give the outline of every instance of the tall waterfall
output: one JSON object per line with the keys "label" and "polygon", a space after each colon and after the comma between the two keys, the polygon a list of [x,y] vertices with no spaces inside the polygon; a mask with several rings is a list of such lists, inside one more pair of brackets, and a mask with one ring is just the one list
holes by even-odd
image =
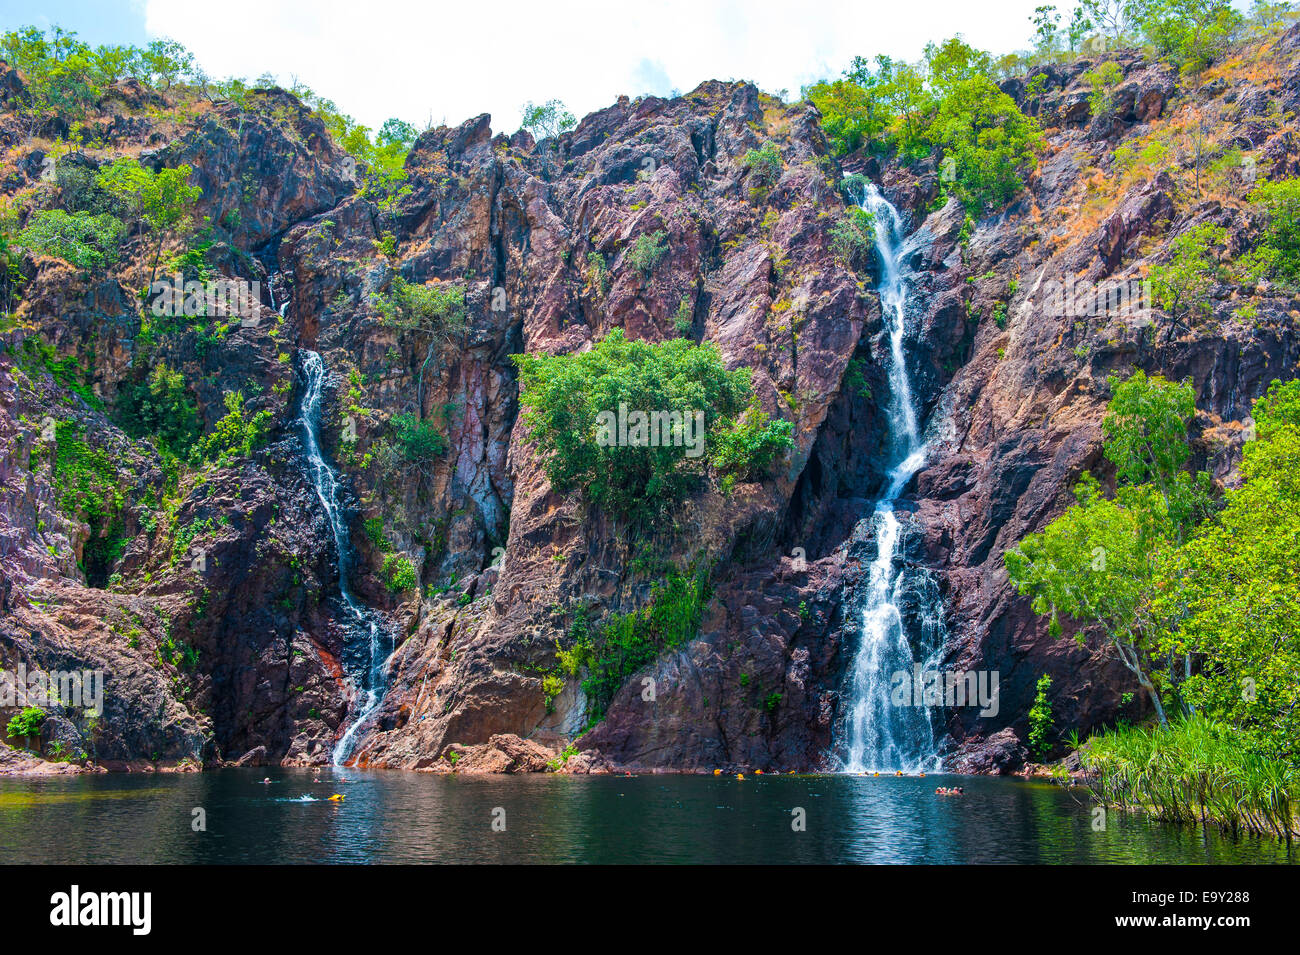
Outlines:
{"label": "tall waterfall", "polygon": [[325,371],[324,361],[317,352],[305,350],[302,363],[306,384],[299,422],[306,452],[308,478],[314,487],[331,526],[336,546],[339,590],[350,621],[352,633],[360,639],[349,639],[345,644],[342,664],[351,690],[356,692],[352,722],[335,746],[332,759],[336,765],[342,765],[351,753],[358,730],[380,702],[386,681],[385,658],[380,646],[380,628],[372,613],[359,603],[352,592],[349,579],[353,556],[345,513],[340,501],[341,486],[337,473],[325,459],[319,438]]}
{"label": "tall waterfall", "polygon": [[[845,769],[852,772],[891,770],[916,771],[938,768],[931,709],[917,705],[895,705],[890,697],[896,674],[905,673],[910,691],[915,660],[904,615],[909,595],[927,605],[917,623],[929,632],[942,627],[942,607],[936,608],[938,593],[921,571],[907,569],[899,558],[902,528],[895,512],[895,502],[911,478],[924,466],[927,450],[921,434],[904,352],[904,335],[909,291],[901,264],[902,226],[897,210],[869,183],[861,206],[874,216],[876,247],[882,269],[878,292],[890,342],[888,369],[891,397],[887,410],[890,462],[885,487],[872,512],[876,550],[861,608],[862,633],[850,674],[850,701],[842,758]],[[939,653],[938,645],[928,648],[931,654]]]}

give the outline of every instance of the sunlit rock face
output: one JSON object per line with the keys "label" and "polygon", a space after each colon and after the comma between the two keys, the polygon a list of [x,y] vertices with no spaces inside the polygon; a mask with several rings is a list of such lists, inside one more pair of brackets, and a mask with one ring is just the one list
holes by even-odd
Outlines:
{"label": "sunlit rock face", "polygon": [[[969,225],[957,202],[939,202],[942,171],[931,163],[902,168],[864,154],[833,158],[811,107],[783,104],[744,83],[708,82],[682,98],[621,100],[552,141],[492,135],[488,116],[422,133],[407,159],[408,189],[382,205],[358,188],[358,169],[291,94],[261,91],[246,111],[226,104],[173,113],[141,89],[117,91],[89,121],[110,152],[131,152],[153,167],[190,164],[213,235],[206,259],[218,273],[260,283],[255,321],[202,323],[164,334],[139,306],[155,251],[149,235],[130,235],[115,266],[87,275],[57,259],[27,255],[15,264],[24,277],[0,364],[0,666],[104,671],[103,713],[51,705],[47,739],[108,769],[328,762],[355,718],[355,623],[340,597],[339,560],[356,600],[382,622],[383,697],[358,728],[348,757],[359,764],[436,771],[839,769],[878,528],[872,518],[892,471],[890,340],[878,293],[880,264],[854,272],[831,251],[831,228],[860,197],[839,189],[842,172],[864,172],[899,213],[908,296],[902,345],[926,459],[896,494],[896,561],[912,569],[895,600],[914,648],[938,638],[937,667],[999,673],[997,715],[954,706],[931,713],[935,750],[950,768],[1003,773],[1024,761],[1025,716],[1041,673],[1052,675],[1058,724],[1086,729],[1143,705],[1097,638],[1056,640],[1007,581],[1002,552],[1062,512],[1083,469],[1107,476],[1100,431],[1108,374],[1136,367],[1195,384],[1197,462],[1232,483],[1251,400],[1300,360],[1291,298],[1270,287],[1216,289],[1212,316],[1187,331],[1130,299],[1108,308],[1105,283],[1138,279],[1180,231],[1199,222],[1223,225],[1234,249],[1253,225],[1228,184],[1195,194],[1165,175],[1128,180],[1115,168],[1115,149],[1176,121],[1189,103],[1271,159],[1258,175],[1293,175],[1300,153],[1286,106],[1296,97],[1293,30],[1247,85],[1183,90],[1164,69],[1129,56],[1109,114],[1092,116],[1081,65],[1049,70],[1046,91],[1030,102],[1019,80],[1003,87],[1044,124],[1047,146],[1025,192],[1005,210]],[[706,482],[654,539],[637,540],[582,499],[551,489],[521,421],[513,353],[582,351],[615,327],[652,342],[683,336],[717,344],[727,367],[750,366],[760,408],[794,423],[795,449],[767,477],[729,489]],[[580,677],[549,699],[542,686],[579,603],[597,620],[644,607],[665,566],[710,565],[713,593],[697,638],[636,673],[566,759],[559,754],[589,726]],[[174,481],[158,449],[126,428],[118,399],[158,363],[180,373],[208,434],[227,415],[226,394],[242,392],[248,413],[269,412],[266,444]],[[464,288],[466,327],[448,342],[390,327],[375,304],[397,278]],[[121,497],[111,527],[69,517],[51,421],[98,452]],[[301,418],[306,350],[322,359],[320,446],[339,476],[348,535],[341,548],[307,472]],[[0,179],[7,196],[38,184],[44,164],[11,111],[22,78],[0,73],[0,134],[13,149]],[[432,463],[415,466],[393,451],[391,418],[403,414],[436,422],[447,447]],[[628,259],[638,237],[661,233],[666,253],[649,274]],[[744,156],[770,142],[781,152],[780,176],[762,184]],[[411,561],[418,586],[390,588],[393,557]],[[1233,320],[1244,294],[1256,303],[1251,322]],[[1048,292],[1072,281],[1068,309]]]}

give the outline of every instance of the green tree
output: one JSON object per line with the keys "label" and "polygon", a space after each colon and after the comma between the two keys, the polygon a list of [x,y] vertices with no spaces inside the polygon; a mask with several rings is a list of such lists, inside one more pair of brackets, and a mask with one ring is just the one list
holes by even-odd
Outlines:
{"label": "green tree", "polygon": [[542,152],[544,166],[549,175],[551,167],[551,159],[558,149],[557,137],[576,127],[577,121],[573,114],[568,111],[560,100],[552,99],[540,105],[528,101],[522,109],[521,127],[531,134],[537,144],[545,143],[546,147]]}
{"label": "green tree", "polygon": [[[1195,409],[1191,385],[1173,383],[1137,372],[1126,382],[1108,379],[1113,393],[1103,425],[1105,456],[1115,465],[1118,485],[1114,498],[1105,498],[1096,479],[1085,471],[1075,491],[1077,503],[1037,534],[1031,534],[1004,555],[1010,577],[1019,592],[1032,597],[1034,611],[1049,616],[1049,632],[1060,634],[1062,614],[1081,622],[1101,625],[1115,655],[1148,693],[1161,724],[1167,721],[1151,660],[1159,645],[1150,600],[1163,559],[1179,546],[1209,506],[1205,479],[1195,479],[1181,470],[1191,453],[1185,427]],[[1075,635],[1081,644],[1086,636],[1081,629]]]}
{"label": "green tree", "polygon": [[523,106],[521,126],[531,134],[538,141],[553,139],[576,127],[576,118],[568,111],[560,100],[552,99],[541,105],[535,105],[530,101]]}
{"label": "green tree", "polygon": [[1300,380],[1285,383],[1275,382],[1253,408],[1257,439],[1245,444],[1241,469],[1245,483],[1224,493],[1224,507],[1179,550],[1167,555],[1158,568],[1153,593],[1153,616],[1159,623],[1158,642],[1163,653],[1199,658],[1201,664],[1180,689],[1191,706],[1242,731],[1256,753],[1294,763],[1300,756],[1300,680],[1300,540]]}
{"label": "green tree", "polygon": [[84,271],[98,270],[114,263],[117,259],[124,229],[122,222],[110,214],[93,215],[82,212],[70,214],[62,210],[39,210],[33,214],[27,226],[17,234],[17,244],[32,251],[59,257]]}
{"label": "green tree", "polygon": [[1209,296],[1219,278],[1218,250],[1225,246],[1227,233],[1225,228],[1203,223],[1186,231],[1170,242],[1170,255],[1165,263],[1152,268],[1149,276],[1153,301],[1161,308],[1169,312],[1171,319],[1169,338],[1180,327],[1190,328],[1196,317],[1209,315],[1211,308]]}
{"label": "green tree", "polygon": [[1054,5],[1039,5],[1030,18],[1034,28],[1034,52],[1042,60],[1051,60],[1059,50],[1058,28],[1060,21],[1060,14]]}
{"label": "green tree", "polygon": [[155,237],[155,249],[148,283],[153,284],[164,243],[168,237],[184,238],[195,225],[195,206],[202,193],[201,188],[187,184],[192,169],[187,164],[173,169],[164,168],[156,172],[132,158],[123,158],[115,161],[100,172],[97,178],[98,185],[118,202],[127,214],[148,227]]}
{"label": "green tree", "polygon": [[1210,506],[1205,476],[1195,478],[1183,470],[1192,452],[1186,435],[1188,421],[1195,415],[1195,392],[1189,382],[1175,383],[1137,370],[1126,382],[1113,375],[1106,380],[1113,395],[1103,422],[1104,454],[1115,467],[1118,482],[1135,485],[1149,483],[1160,493],[1167,514],[1181,541],[1188,530],[1205,517]]}
{"label": "green tree", "polygon": [[28,136],[34,135],[42,124],[56,115],[68,120],[79,120],[102,93],[95,80],[96,64],[92,50],[73,33],[55,27],[47,33],[36,27],[29,26],[0,35],[0,56],[12,66],[23,71],[27,80],[25,93],[16,106],[26,123]]}
{"label": "green tree", "polygon": [[1145,40],[1153,46],[1159,56],[1186,73],[1196,75],[1213,62],[1227,46],[1243,22],[1241,15],[1235,10],[1229,0],[1133,0],[1129,7],[1131,19]]}
{"label": "green tree", "polygon": [[985,75],[977,74],[956,82],[941,102],[929,129],[929,136],[955,163],[955,189],[970,211],[979,214],[1009,202],[1023,187],[1022,173],[1034,164],[1042,139],[1037,122],[1023,114],[1010,96],[1004,93]]}
{"label": "green tree", "polygon": [[1123,72],[1119,65],[1113,61],[1107,61],[1100,64],[1095,68],[1084,73],[1082,78],[1090,87],[1089,105],[1094,116],[1100,116],[1110,112],[1113,107],[1113,90],[1123,78]]}
{"label": "green tree", "polygon": [[1276,275],[1288,283],[1300,283],[1300,178],[1263,182],[1251,193],[1250,198],[1266,214],[1266,224],[1260,248],[1255,255],[1263,261],[1265,271]]}
{"label": "green tree", "polygon": [[153,40],[139,55],[139,67],[142,72],[141,79],[153,87],[168,90],[183,77],[189,75],[193,68],[193,56],[183,45],[173,40],[165,39]]}
{"label": "green tree", "polygon": [[[588,351],[567,355],[526,354],[513,356],[519,369],[523,417],[552,486],[561,493],[582,487],[589,501],[614,516],[646,527],[684,498],[702,478],[707,460],[703,452],[726,440],[731,457],[724,463],[733,471],[750,471],[771,460],[771,449],[792,447],[790,422],[741,418],[753,399],[749,368],[726,370],[717,347],[680,338],[657,344],[627,339],[621,329],[615,329]],[[669,438],[652,443],[647,433],[638,438],[629,413],[661,414]],[[617,417],[621,408],[628,423],[626,440],[609,432],[611,416]],[[696,412],[703,413],[703,433],[686,433],[697,421]],[[680,430],[670,429],[674,414]]]}

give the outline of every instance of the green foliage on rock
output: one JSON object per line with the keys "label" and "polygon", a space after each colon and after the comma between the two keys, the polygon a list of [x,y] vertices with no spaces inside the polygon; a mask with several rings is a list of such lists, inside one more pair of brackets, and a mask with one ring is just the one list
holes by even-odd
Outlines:
{"label": "green foliage on rock", "polygon": [[1222,226],[1202,224],[1183,232],[1169,244],[1170,254],[1166,262],[1151,269],[1149,276],[1153,301],[1161,308],[1169,312],[1175,323],[1192,324],[1195,319],[1209,314],[1210,306],[1209,295],[1218,279],[1220,268],[1217,251],[1225,247],[1226,231]]}
{"label": "green foliage on rock", "polygon": [[[731,471],[747,473],[765,468],[781,450],[792,446],[790,422],[771,422],[754,412],[742,419],[753,398],[749,368],[726,371],[717,346],[676,339],[657,344],[627,339],[621,329],[615,329],[589,351],[567,355],[528,354],[513,356],[520,373],[523,416],[551,484],[559,492],[582,489],[590,502],[620,519],[648,526],[696,488],[708,462],[706,450],[723,454],[717,464]],[[642,411],[656,423],[640,432],[628,416],[623,441],[615,431],[620,406],[626,415]],[[694,432],[698,412],[703,417],[703,432]],[[665,439],[651,444],[651,430]]]}
{"label": "green foliage on rock", "polygon": [[836,257],[849,268],[860,270],[866,268],[875,245],[875,228],[874,215],[861,207],[849,207],[836,221],[829,230],[829,248]]}
{"label": "green foliage on rock", "polygon": [[413,414],[405,413],[394,416],[391,421],[396,442],[405,460],[415,464],[426,464],[444,455],[448,446],[447,440],[433,422],[426,419],[419,419]]}
{"label": "green foliage on rock", "polygon": [[412,589],[418,585],[418,578],[415,567],[411,560],[404,555],[398,554],[389,554],[384,557],[383,568],[386,584],[390,592],[398,593]]}
{"label": "green foliage on rock", "polygon": [[624,258],[625,264],[639,273],[646,279],[650,278],[668,251],[665,230],[658,230],[652,233],[644,233],[637,238],[626,252]]}
{"label": "green foliage on rock", "polygon": [[91,525],[93,532],[115,523],[125,500],[113,458],[108,450],[90,446],[84,439],[84,429],[73,422],[56,422],[55,427],[56,450],[55,463],[55,484],[57,505],[66,513],[75,516]]}
{"label": "green foliage on rock", "polygon": [[463,331],[465,324],[464,286],[458,283],[436,282],[429,284],[417,284],[409,282],[400,276],[394,276],[387,294],[376,294],[370,299],[380,313],[382,324],[401,330],[422,332],[448,340]]}
{"label": "green foliage on rock", "polygon": [[693,575],[671,574],[653,589],[648,604],[641,610],[611,615],[595,632],[589,629],[583,616],[581,630],[571,648],[558,654],[561,664],[571,676],[585,666],[588,674],[582,684],[587,700],[589,722],[595,723],[601,720],[614,696],[631,676],[668,650],[679,648],[697,636],[704,609],[712,593],[702,570]]}
{"label": "green foliage on rock", "polygon": [[39,735],[41,726],[47,716],[41,707],[29,706],[24,708],[9,720],[6,727],[6,734],[12,738],[27,738]]}
{"label": "green foliage on rock", "polygon": [[1265,212],[1266,220],[1264,232],[1258,247],[1247,259],[1247,269],[1256,264],[1255,273],[1273,276],[1290,285],[1300,285],[1300,178],[1263,182],[1251,193],[1250,200]]}
{"label": "green foliage on rock", "polygon": [[181,238],[188,234],[195,224],[195,205],[202,194],[201,188],[187,183],[192,171],[189,165],[155,171],[132,158],[121,158],[101,170],[97,177],[97,185],[117,202],[125,215],[148,227],[155,237],[155,249],[149,281],[154,279],[164,243],[169,236]]}
{"label": "green foliage on rock", "polygon": [[175,459],[185,459],[200,435],[201,430],[196,403],[190,395],[183,374],[160,362],[150,372],[145,380],[138,382],[125,381],[119,389],[116,411],[117,420],[126,432],[136,438],[152,438],[163,453]]}
{"label": "green foliage on rock", "polygon": [[1023,114],[1012,98],[1000,90],[994,80],[992,58],[955,37],[940,44],[927,45],[923,62],[913,65],[879,55],[873,64],[859,56],[839,80],[814,84],[804,90],[806,98],[822,112],[823,125],[835,152],[842,155],[864,147],[878,153],[892,153],[906,162],[933,156],[946,162],[941,180],[976,216],[1001,207],[1021,191],[1025,173],[1033,167],[1042,139],[1037,121]]}
{"label": "green foliage on rock", "polygon": [[190,457],[197,463],[210,461],[223,466],[241,457],[249,457],[264,441],[270,426],[271,410],[264,410],[251,414],[245,409],[243,393],[239,391],[226,392],[224,399],[227,414],[217,422],[213,432],[204,436],[194,447]]}
{"label": "green foliage on rock", "polygon": [[99,270],[116,262],[124,232],[124,225],[117,217],[106,213],[95,215],[82,212],[70,213],[60,209],[47,209],[34,212],[27,226],[18,233],[16,243],[35,252],[60,258],[84,271]]}
{"label": "green foliage on rock", "polygon": [[1029,729],[1028,741],[1030,752],[1037,758],[1041,759],[1046,756],[1050,748],[1049,736],[1054,726],[1053,712],[1047,694],[1052,682],[1048,675],[1043,674],[1037,682],[1035,699],[1028,713]]}

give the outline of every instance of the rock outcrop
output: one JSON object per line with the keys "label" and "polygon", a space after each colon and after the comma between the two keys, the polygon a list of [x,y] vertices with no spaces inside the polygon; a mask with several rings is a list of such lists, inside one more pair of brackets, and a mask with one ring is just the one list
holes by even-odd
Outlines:
{"label": "rock outcrop", "polygon": [[[1058,725],[1087,730],[1143,705],[1095,635],[1056,640],[1007,581],[1002,553],[1061,512],[1082,470],[1106,473],[1099,428],[1110,374],[1136,368],[1192,381],[1197,391],[1196,461],[1231,482],[1251,402],[1273,378],[1294,378],[1300,354],[1294,296],[1269,286],[1215,289],[1212,314],[1188,330],[1142,299],[1058,314],[1047,291],[1056,284],[1140,281],[1174,236],[1202,221],[1223,225],[1238,252],[1260,228],[1244,198],[1255,176],[1291,176],[1300,163],[1288,101],[1297,95],[1293,34],[1262,54],[1248,87],[1181,89],[1167,69],[1127,55],[1108,109],[1094,116],[1082,62],[1003,84],[1045,126],[1046,148],[1025,192],[1007,209],[976,223],[942,193],[934,162],[904,167],[869,155],[833,158],[811,106],[783,104],[746,83],[708,82],[681,98],[623,99],[551,141],[492,134],[488,116],[423,132],[408,155],[404,188],[378,201],[314,115],[284,90],[257,90],[247,104],[211,103],[173,115],[146,90],[115,87],[89,122],[85,148],[60,161],[93,169],[124,150],[156,168],[189,163],[213,232],[208,267],[262,285],[255,322],[151,328],[136,295],[148,275],[147,236],[129,237],[118,265],[88,277],[58,259],[28,255],[0,360],[0,667],[105,672],[104,711],[50,705],[41,742],[78,761],[112,769],[326,762],[348,719],[348,618],[339,604],[333,534],[303,470],[301,349],[319,351],[328,370],[321,433],[344,482],[353,591],[383,619],[387,693],[363,727],[353,757],[363,766],[466,772],[834,768],[846,668],[861,627],[859,598],[874,548],[869,516],[886,468],[887,349],[871,275],[855,273],[831,251],[831,228],[847,207],[838,182],[843,170],[868,172],[907,218],[913,299],[907,346],[933,452],[900,501],[906,559],[925,569],[946,610],[946,668],[1000,672],[999,714],[945,710],[942,742],[950,767],[969,772],[1013,772],[1025,762],[1025,717],[1039,674],[1051,674]],[[760,407],[794,423],[795,448],[773,475],[720,492],[710,485],[682,505],[671,531],[643,541],[548,484],[520,418],[514,353],[582,351],[615,327],[652,342],[681,335],[717,344],[728,367],[749,366]],[[579,678],[550,695],[542,686],[578,607],[595,619],[644,607],[664,567],[709,566],[713,591],[698,637],[635,674],[591,728]],[[120,396],[160,363],[181,373],[207,433],[227,414],[226,393],[242,392],[248,413],[269,413],[269,441],[253,453],[179,471],[122,419]],[[110,527],[69,517],[66,469],[47,421],[101,454],[121,495]],[[379,303],[396,280],[463,290],[466,327],[449,340],[382,321]],[[1182,136],[1195,113],[1213,126],[1220,153],[1239,149],[1255,164],[1211,173],[1185,161],[1150,170],[1133,158],[1147,142]],[[43,161],[10,114],[22,78],[0,70],[0,134],[14,148],[0,177],[6,195],[40,191]],[[394,445],[392,418],[406,413],[438,424],[447,450],[434,464],[412,464]],[[745,156],[768,144],[780,153],[780,175],[763,182]],[[659,236],[667,252],[648,272],[630,258],[638,238]],[[419,586],[393,590],[386,564],[409,559]],[[32,767],[5,755],[0,772]]]}

